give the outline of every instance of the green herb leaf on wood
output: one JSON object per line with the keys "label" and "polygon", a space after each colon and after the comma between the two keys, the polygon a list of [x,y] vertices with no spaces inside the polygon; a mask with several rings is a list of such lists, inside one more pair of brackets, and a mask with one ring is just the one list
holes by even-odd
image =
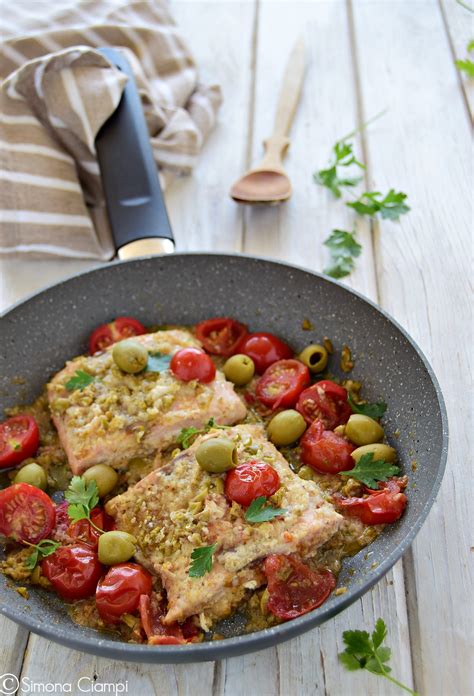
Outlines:
{"label": "green herb leaf on wood", "polygon": [[406,203],[407,195],[402,192],[397,192],[391,188],[385,196],[379,191],[365,192],[355,201],[346,203],[346,205],[352,208],[360,215],[366,215],[371,217],[375,217],[379,214],[384,219],[398,220],[400,216],[407,213],[410,209]]}
{"label": "green herb leaf on wood", "polygon": [[360,255],[362,248],[355,238],[355,231],[349,232],[344,230],[334,229],[328,238],[324,241],[324,245],[328,247],[330,251],[330,265],[323,270],[325,274],[337,279],[347,276],[352,270],[354,266],[354,259]]}

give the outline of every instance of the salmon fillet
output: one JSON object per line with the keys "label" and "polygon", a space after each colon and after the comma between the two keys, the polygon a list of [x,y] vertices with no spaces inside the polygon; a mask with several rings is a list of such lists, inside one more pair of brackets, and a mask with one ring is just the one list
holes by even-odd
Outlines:
{"label": "salmon fillet", "polygon": [[[199,614],[210,622],[228,615],[241,600],[247,589],[254,589],[265,582],[259,562],[271,553],[290,554],[295,553],[304,558],[311,555],[339,529],[343,519],[323,497],[317,484],[302,479],[291,470],[286,460],[266,438],[261,425],[238,425],[224,431],[215,429],[197,439],[191,447],[177,455],[171,463],[154,471],[125,493],[110,500],[105,508],[114,517],[118,529],[129,532],[137,538],[140,549],[136,555],[139,562],[160,577],[168,597],[168,610],[164,622],[182,621],[192,615]],[[288,512],[285,516],[257,524],[248,523],[244,518],[245,509],[236,503],[229,504],[223,492],[225,475],[210,474],[202,470],[195,458],[196,447],[205,439],[224,436],[236,441],[240,463],[253,459],[266,461],[278,471],[281,487],[269,501]],[[211,571],[202,577],[189,577],[193,549],[217,544]]]}
{"label": "salmon fillet", "polygon": [[[48,384],[48,396],[52,417],[73,473],[79,475],[91,466],[102,462],[118,468],[125,466],[134,457],[147,456],[170,446],[183,428],[192,427],[201,428],[213,417],[218,424],[233,424],[245,418],[247,408],[222,373],[217,370],[215,379],[206,385],[195,381],[186,383],[175,378],[168,368],[159,372],[143,372],[135,375],[122,372],[115,364],[112,357],[112,347],[102,353],[91,356],[81,356],[69,362]],[[201,345],[188,330],[167,330],[135,337],[149,352],[169,355],[184,347]],[[65,385],[78,370],[86,372],[95,379],[83,389],[67,390]]]}

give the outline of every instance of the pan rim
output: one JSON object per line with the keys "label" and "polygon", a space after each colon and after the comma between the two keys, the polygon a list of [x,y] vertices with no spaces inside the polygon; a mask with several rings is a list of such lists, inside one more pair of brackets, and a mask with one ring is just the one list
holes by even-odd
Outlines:
{"label": "pan rim", "polygon": [[[444,398],[435,372],[418,344],[390,314],[356,290],[306,267],[272,258],[232,252],[204,252],[182,251],[169,256],[187,256],[238,259],[267,263],[292,270],[303,271],[330,285],[334,285],[366,303],[390,322],[413,348],[420,359],[434,387],[441,421],[442,437],[439,466],[428,498],[409,532],[391,553],[370,574],[361,585],[338,597],[334,604],[324,606],[289,622],[273,627],[231,638],[181,646],[155,646],[131,644],[103,638],[97,632],[93,632],[87,637],[71,637],[66,629],[48,624],[44,626],[40,620],[30,616],[18,616],[16,611],[6,606],[0,607],[1,614],[39,635],[77,650],[114,659],[139,662],[174,663],[208,661],[255,651],[281,643],[314,628],[344,610],[374,586],[407,551],[426,519],[438,494],[446,467],[448,451],[448,420]],[[115,266],[129,265],[155,259],[161,259],[169,255],[163,254],[154,256],[144,256],[125,261],[116,260],[111,263],[74,274],[58,282],[50,284],[16,302],[0,314],[0,321],[8,317],[10,313],[41,295],[74,279],[108,270]]]}

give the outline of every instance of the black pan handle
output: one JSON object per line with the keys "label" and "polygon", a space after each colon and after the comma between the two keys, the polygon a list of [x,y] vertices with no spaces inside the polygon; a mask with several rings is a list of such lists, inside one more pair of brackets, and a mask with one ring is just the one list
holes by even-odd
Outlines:
{"label": "black pan handle", "polygon": [[[117,50],[106,47],[99,50],[108,60],[127,75],[128,79],[120,102],[116,110],[102,127],[96,138],[96,146],[104,193],[115,246],[122,258],[139,255],[140,251],[127,254],[126,249],[146,249],[145,253],[169,252],[174,250],[174,240],[151,147],[147,125],[132,70],[126,58]],[[140,246],[137,240],[148,240]]]}

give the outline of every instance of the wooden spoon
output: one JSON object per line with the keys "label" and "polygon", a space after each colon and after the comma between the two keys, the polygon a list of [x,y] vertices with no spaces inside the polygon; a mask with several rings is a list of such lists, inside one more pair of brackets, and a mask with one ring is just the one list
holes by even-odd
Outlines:
{"label": "wooden spoon", "polygon": [[292,192],[291,182],[283,167],[282,159],[290,143],[288,135],[300,96],[304,74],[305,64],[305,46],[301,37],[295,45],[289,58],[279,99],[272,136],[264,142],[265,154],[263,159],[259,165],[251,169],[233,184],[229,194],[235,201],[241,203],[278,203],[288,199]]}

